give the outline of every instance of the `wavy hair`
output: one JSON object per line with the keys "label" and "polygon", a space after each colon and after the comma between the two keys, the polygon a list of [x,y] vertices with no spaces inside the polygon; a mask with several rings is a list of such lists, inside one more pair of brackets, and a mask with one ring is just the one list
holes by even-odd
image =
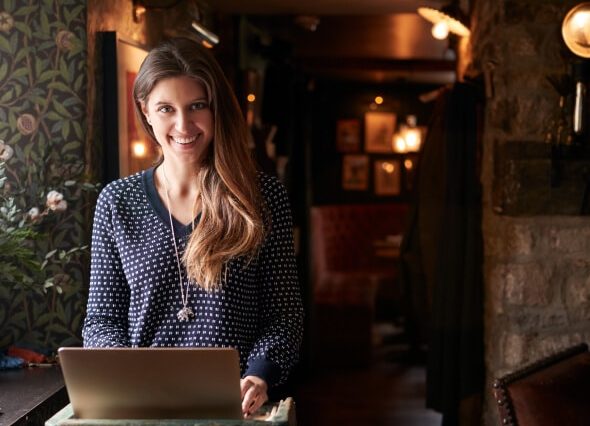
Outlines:
{"label": "wavy hair", "polygon": [[142,64],[136,78],[133,90],[135,111],[144,129],[153,142],[157,143],[156,137],[141,109],[142,103],[146,103],[152,90],[160,80],[173,77],[187,76],[195,79],[205,86],[214,120],[214,134],[213,139],[200,165],[197,182],[202,211],[200,219],[189,240],[183,258],[188,277],[205,290],[210,291],[220,288],[227,263],[233,258],[244,257],[248,260],[255,255],[264,238],[264,228],[261,199],[255,165],[248,144],[248,129],[236,98],[220,66],[209,51],[194,41],[182,38],[168,40],[151,50]]}

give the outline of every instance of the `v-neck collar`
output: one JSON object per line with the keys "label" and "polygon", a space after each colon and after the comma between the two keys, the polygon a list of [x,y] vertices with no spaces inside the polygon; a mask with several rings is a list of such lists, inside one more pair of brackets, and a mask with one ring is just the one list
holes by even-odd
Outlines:
{"label": "v-neck collar", "polygon": [[[163,221],[167,228],[170,228],[170,218],[168,209],[160,197],[155,185],[154,177],[155,167],[151,167],[143,172],[142,181],[149,202],[159,218]],[[186,225],[180,222],[172,215],[172,221],[176,237],[184,237],[188,235],[192,232],[192,222]],[[194,220],[195,225],[197,224],[200,218],[200,212]]]}

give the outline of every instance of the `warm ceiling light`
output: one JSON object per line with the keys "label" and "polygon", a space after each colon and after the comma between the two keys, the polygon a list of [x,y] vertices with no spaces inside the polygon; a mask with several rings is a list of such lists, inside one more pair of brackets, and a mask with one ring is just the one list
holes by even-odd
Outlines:
{"label": "warm ceiling light", "polygon": [[584,58],[590,58],[590,3],[581,3],[569,10],[564,19],[562,25],[562,36],[568,48],[575,54]]}
{"label": "warm ceiling light", "polygon": [[203,45],[208,48],[211,48],[219,43],[219,38],[216,34],[212,32],[196,21],[192,21],[191,25],[197,32],[202,41]]}
{"label": "warm ceiling light", "polygon": [[449,33],[449,28],[446,22],[442,21],[435,24],[432,26],[431,33],[434,38],[439,40],[443,40],[447,38]]}
{"label": "warm ceiling light", "polygon": [[252,93],[251,93],[247,95],[247,101],[251,103],[255,101],[256,100],[256,96]]}
{"label": "warm ceiling light", "polygon": [[[449,32],[462,37],[470,36],[470,31],[463,21],[465,20],[462,15],[461,11],[456,5],[452,4],[444,7],[440,10],[428,7],[420,7],[417,11],[422,17],[430,22],[435,26],[441,23],[445,23]],[[442,29],[437,29],[438,32],[442,33]],[[434,34],[434,28],[433,30],[433,36]]]}
{"label": "warm ceiling light", "polygon": [[381,105],[384,101],[383,97],[379,96],[375,97],[374,101],[377,105]]}

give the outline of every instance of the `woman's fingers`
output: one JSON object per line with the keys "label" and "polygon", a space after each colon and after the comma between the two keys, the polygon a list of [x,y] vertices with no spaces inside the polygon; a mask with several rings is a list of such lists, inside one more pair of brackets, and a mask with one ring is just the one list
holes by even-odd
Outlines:
{"label": "woman's fingers", "polygon": [[268,400],[267,391],[267,385],[264,380],[256,376],[247,376],[241,380],[242,410],[244,416],[249,416],[255,412]]}

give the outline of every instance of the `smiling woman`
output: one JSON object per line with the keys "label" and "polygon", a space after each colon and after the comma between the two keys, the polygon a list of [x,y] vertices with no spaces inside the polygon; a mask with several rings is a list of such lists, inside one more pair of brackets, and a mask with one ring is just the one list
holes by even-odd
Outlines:
{"label": "smiling woman", "polygon": [[248,147],[248,129],[232,90],[212,55],[198,43],[185,39],[172,39],[153,49],[145,59],[136,78],[133,94],[136,113],[148,137],[161,147],[162,156],[155,167],[111,183],[100,194],[94,220],[90,285],[87,312],[83,333],[85,346],[111,347],[124,346],[219,346],[236,348],[240,354],[242,405],[243,415],[250,416],[268,399],[267,390],[286,381],[297,359],[302,336],[302,303],[295,262],[290,208],[285,190],[278,180],[257,173]]}
{"label": "smiling woman", "polygon": [[184,167],[190,167],[193,172],[197,171],[202,158],[213,136],[213,118],[209,105],[209,97],[203,84],[190,77],[182,76],[160,80],[153,88],[147,100],[141,104],[142,111],[156,138],[157,143],[162,149],[163,157],[169,165],[168,169],[180,171]]}

